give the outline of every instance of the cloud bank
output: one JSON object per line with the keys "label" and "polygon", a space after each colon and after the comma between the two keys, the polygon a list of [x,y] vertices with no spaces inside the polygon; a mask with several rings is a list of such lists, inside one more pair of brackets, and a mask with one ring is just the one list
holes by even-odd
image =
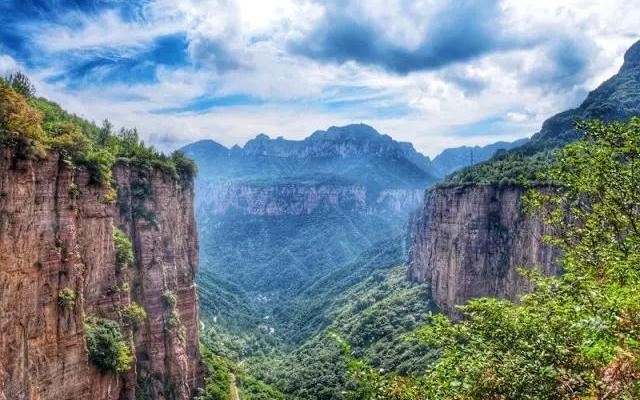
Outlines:
{"label": "cloud bank", "polygon": [[583,96],[620,67],[624,50],[639,38],[636,26],[640,11],[629,2],[572,0],[564,2],[521,0],[326,0],[273,0],[268,2],[243,0],[100,0],[96,1],[8,0],[0,3],[0,73],[23,69],[33,78],[39,93],[92,120],[111,119],[117,125],[137,126],[147,140],[165,151],[207,136],[228,145],[241,144],[259,132],[298,138],[331,125],[364,121],[399,139],[413,141],[418,149],[432,156],[446,146],[487,143],[499,139],[513,139],[533,134],[545,118],[579,102]]}

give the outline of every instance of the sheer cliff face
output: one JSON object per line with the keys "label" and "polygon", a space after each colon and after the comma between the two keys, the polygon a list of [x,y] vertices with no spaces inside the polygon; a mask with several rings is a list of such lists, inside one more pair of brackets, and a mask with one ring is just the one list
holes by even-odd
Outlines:
{"label": "sheer cliff face", "polygon": [[439,188],[427,193],[424,204],[414,223],[410,253],[409,279],[430,283],[434,302],[448,315],[457,316],[455,306],[463,304],[469,299],[483,296],[516,299],[518,294],[526,291],[530,288],[525,279],[517,273],[517,267],[540,268],[546,273],[553,274],[557,272],[556,262],[557,252],[542,242],[543,235],[547,233],[541,221],[524,213],[522,209],[522,189],[517,187],[471,186],[462,188]]}
{"label": "sheer cliff face", "polygon": [[362,185],[302,184],[291,183],[264,186],[228,182],[224,183],[206,183],[199,186],[200,193],[197,205],[199,212],[219,215],[232,211],[245,215],[266,216],[296,216],[307,215],[317,212],[336,210],[349,213],[362,215],[386,211],[401,214],[405,214],[415,209],[419,206],[422,190],[416,189],[391,189],[383,190],[373,196],[368,196],[366,187]]}
{"label": "sheer cliff face", "polygon": [[[197,262],[198,246],[193,213],[191,184],[178,185],[169,177],[157,172],[145,174],[122,166],[116,168],[114,175],[120,197],[115,205],[108,202],[108,190],[89,185],[89,175],[71,169],[55,155],[40,161],[18,159],[9,149],[2,149],[0,157],[0,399],[133,399],[142,388],[155,399],[189,399],[198,379],[198,324],[196,291],[193,279]],[[89,362],[85,346],[84,317],[92,314],[120,322],[120,311],[133,300],[145,307],[148,317],[140,327],[122,329],[129,339],[136,360],[134,368],[124,376],[100,372]],[[113,234],[114,226],[119,226],[129,234],[134,246],[136,265],[121,270],[116,267]],[[168,329],[168,312],[162,302],[162,294],[166,289],[175,293],[181,325],[175,329]],[[59,290],[70,287],[77,295],[72,305],[64,307],[58,301]],[[136,185],[145,185],[149,190],[143,200],[129,197]],[[145,215],[141,217],[140,207],[144,207]]]}

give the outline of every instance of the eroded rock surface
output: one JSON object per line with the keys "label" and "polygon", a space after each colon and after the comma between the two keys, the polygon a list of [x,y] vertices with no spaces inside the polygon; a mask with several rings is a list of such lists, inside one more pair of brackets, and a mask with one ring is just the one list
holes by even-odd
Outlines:
{"label": "eroded rock surface", "polygon": [[[87,173],[73,169],[56,155],[37,161],[21,158],[8,148],[0,151],[0,400],[27,399],[133,399],[145,393],[155,399],[189,399],[199,382],[197,294],[193,278],[198,261],[198,244],[193,211],[193,186],[192,182],[178,183],[170,176],[158,171],[147,172],[122,165],[115,167],[114,176],[119,195],[117,202],[109,202],[109,190],[91,185]],[[117,321],[124,325],[120,311],[133,300],[146,308],[147,318],[137,329],[124,327],[136,359],[134,369],[123,375],[100,372],[89,362],[85,344],[84,318],[92,314]],[[113,233],[114,226],[118,226],[128,234],[134,244],[135,264],[124,269],[116,267]],[[177,300],[175,310],[180,320],[180,326],[169,328],[170,312],[161,300],[165,291],[174,292]],[[71,288],[77,296],[72,306],[60,306],[57,295],[62,288]]]}
{"label": "eroded rock surface", "polygon": [[408,275],[411,280],[430,283],[433,300],[444,312],[452,316],[457,316],[455,307],[473,298],[486,296],[513,299],[530,288],[528,281],[517,272],[518,267],[539,268],[547,274],[557,274],[557,252],[542,241],[542,237],[548,232],[540,219],[526,214],[522,207],[523,189],[514,186],[504,187],[485,185],[437,189],[427,192],[423,206],[414,221]]}

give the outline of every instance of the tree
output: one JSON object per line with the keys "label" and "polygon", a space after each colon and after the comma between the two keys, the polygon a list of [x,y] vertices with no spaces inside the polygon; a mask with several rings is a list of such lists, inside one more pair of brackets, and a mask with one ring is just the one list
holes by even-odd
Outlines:
{"label": "tree", "polygon": [[42,128],[42,117],[40,113],[28,104],[24,97],[19,94],[9,85],[0,83],[0,130],[12,135],[20,134],[30,139],[37,141],[41,141],[44,136],[44,132]]}
{"label": "tree", "polygon": [[352,398],[423,399],[640,399],[640,252],[640,119],[634,118],[628,123],[607,124],[592,122],[580,125],[584,138],[560,151],[555,165],[546,171],[545,178],[556,185],[529,194],[527,200],[531,212],[540,213],[553,232],[547,240],[562,250],[561,264],[565,272],[559,277],[545,277],[534,271],[524,272],[535,285],[535,290],[522,297],[520,303],[487,298],[474,300],[460,308],[465,318],[457,323],[441,315],[431,315],[431,323],[417,331],[418,339],[439,353],[438,361],[431,365],[424,376],[410,379],[384,376],[363,364],[352,360],[350,369],[362,385]]}
{"label": "tree", "polygon": [[102,371],[120,374],[124,373],[130,370],[133,362],[133,357],[128,343],[121,330],[119,325],[114,321],[93,316],[85,320],[85,333],[86,345],[90,361],[98,368]]}
{"label": "tree", "polygon": [[35,88],[28,78],[24,73],[18,71],[18,72],[8,75],[5,80],[16,92],[28,98],[35,96]]}
{"label": "tree", "polygon": [[109,120],[105,119],[106,120],[103,120],[102,124],[98,132],[98,136],[96,140],[96,143],[100,146],[105,146],[112,135],[113,131],[113,126]]}

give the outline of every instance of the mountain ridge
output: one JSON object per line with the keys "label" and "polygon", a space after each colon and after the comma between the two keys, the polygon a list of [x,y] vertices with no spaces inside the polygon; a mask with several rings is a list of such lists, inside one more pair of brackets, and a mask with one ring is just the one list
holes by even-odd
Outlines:
{"label": "mountain ridge", "polygon": [[616,120],[627,122],[632,116],[640,114],[640,59],[640,41],[638,41],[625,52],[623,64],[617,73],[590,92],[582,103],[576,108],[559,113],[546,120],[543,124],[540,131],[532,136],[531,144],[547,143],[554,145],[564,144],[579,138],[578,132],[574,126],[574,121],[589,119],[601,119],[604,123]]}
{"label": "mountain ridge", "polygon": [[[463,167],[489,159],[499,150],[509,150],[528,142],[527,137],[512,142],[500,141],[483,146],[462,146],[445,149],[432,159],[416,150],[411,142],[395,141],[391,136],[379,133],[376,129],[368,125],[360,123],[347,125],[340,127],[332,126],[325,130],[317,130],[307,137],[299,140],[286,139],[281,136],[274,138],[262,133],[247,141],[244,146],[235,145],[229,148],[211,139],[205,139],[194,142],[181,148],[184,153],[195,158],[216,157],[226,161],[231,158],[264,157],[272,160],[274,165],[286,159],[313,159],[348,158],[364,156],[387,157],[406,160],[413,165],[414,174],[423,174],[425,180],[433,182]],[[469,158],[469,151],[473,152],[472,162]]]}

